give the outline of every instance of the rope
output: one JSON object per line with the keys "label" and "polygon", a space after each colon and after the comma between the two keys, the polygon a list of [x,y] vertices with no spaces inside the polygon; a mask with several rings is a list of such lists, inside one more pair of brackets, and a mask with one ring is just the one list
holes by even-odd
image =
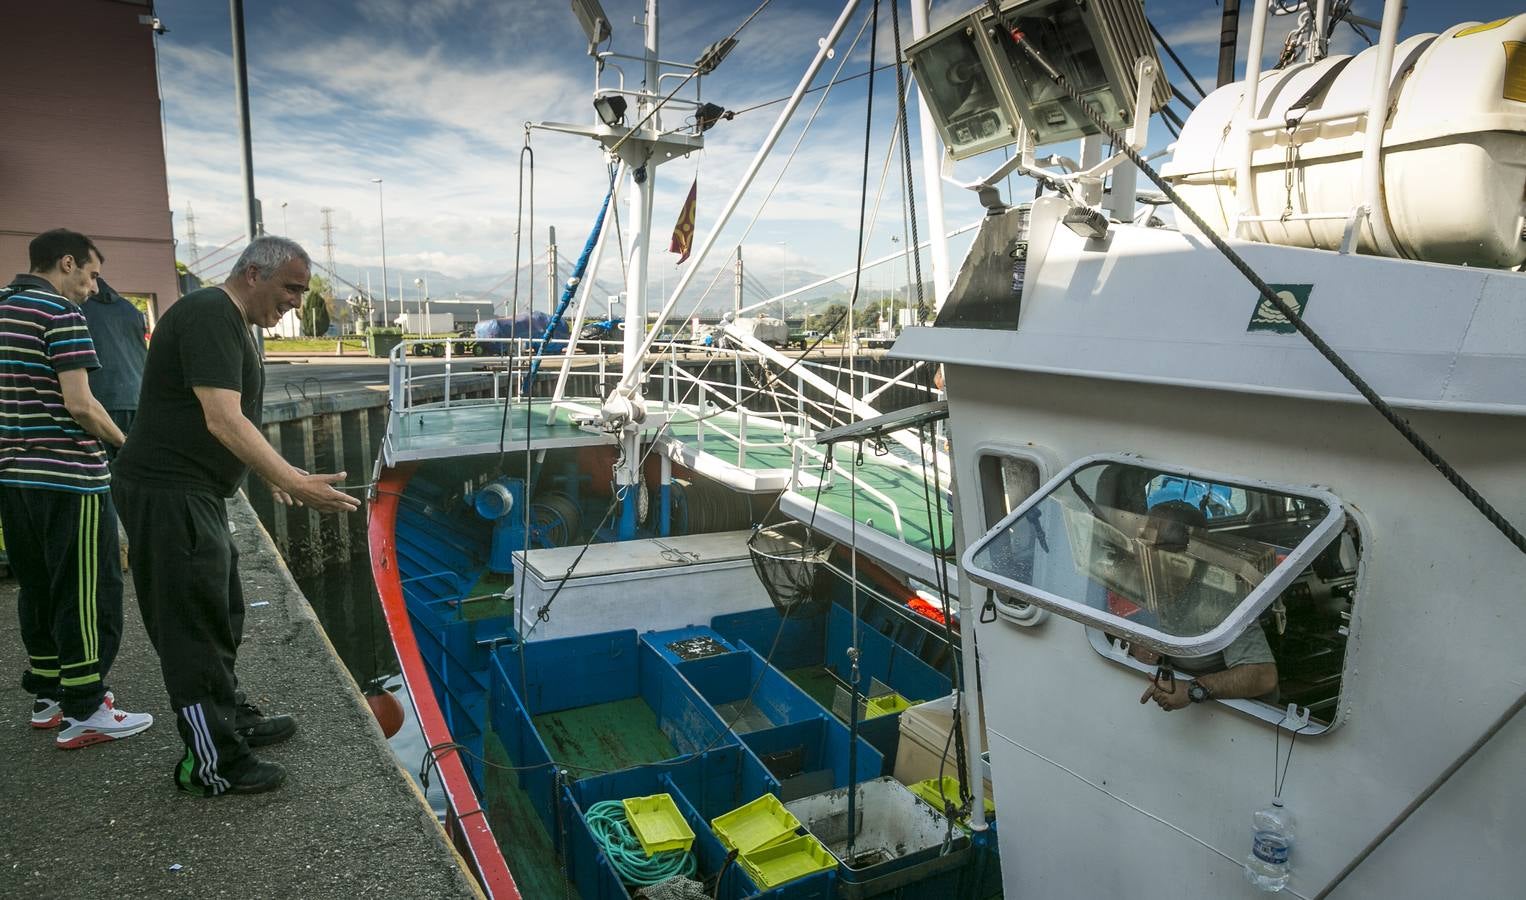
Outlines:
{"label": "rope", "polygon": [[595,841],[604,852],[610,864],[625,884],[645,887],[654,885],[678,876],[691,877],[697,873],[697,863],[692,853],[686,850],[663,851],[648,855],[629,825],[623,803],[615,799],[593,804],[584,817]]}
{"label": "rope", "polygon": [[1174,189],[1071,85],[1022,34],[1000,27],[997,31],[999,39],[1010,40],[1030,56],[1040,68],[1161,191],[1198,229],[1245,279],[1256,288],[1262,299],[1277,309],[1374,409],[1494,527],[1522,553],[1526,553],[1526,537],[1423,438],[1284,300],[1178,195]]}

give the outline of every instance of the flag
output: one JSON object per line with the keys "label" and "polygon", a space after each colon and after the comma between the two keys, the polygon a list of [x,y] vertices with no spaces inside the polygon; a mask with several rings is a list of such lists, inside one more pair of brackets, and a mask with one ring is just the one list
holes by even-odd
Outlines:
{"label": "flag", "polygon": [[669,250],[680,255],[676,264],[680,265],[688,259],[693,243],[697,197],[697,177],[691,187],[673,232]]}

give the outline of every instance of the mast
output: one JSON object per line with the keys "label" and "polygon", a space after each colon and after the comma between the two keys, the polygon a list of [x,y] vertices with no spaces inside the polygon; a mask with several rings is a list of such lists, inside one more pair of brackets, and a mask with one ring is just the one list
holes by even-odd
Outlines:
{"label": "mast", "polygon": [[1223,0],[1223,7],[1217,76],[1217,85],[1221,87],[1234,81],[1235,63],[1239,23],[1239,0]]}
{"label": "mast", "polygon": [[[633,377],[642,370],[643,347],[647,323],[647,291],[655,170],[659,159],[648,142],[629,141],[622,156],[631,168],[634,187],[630,197],[631,244],[628,258],[622,359],[623,385],[629,390],[629,399],[639,405],[642,392],[641,378]],[[618,490],[623,488],[623,497],[617,531],[618,540],[630,540],[636,537],[640,478],[640,431],[627,427],[621,434],[622,462],[615,472],[614,480]],[[657,102],[659,86],[658,46],[658,0],[646,0],[644,49],[645,79],[637,110],[637,122],[645,119]],[[661,133],[660,112],[656,112],[646,126],[654,134]]]}
{"label": "mast", "polygon": [[[933,306],[934,313],[941,308],[950,288],[950,262],[947,242],[940,166],[941,162],[942,146],[925,98],[919,90],[919,135],[928,221],[934,291]],[[929,0],[910,0],[913,40],[923,37],[928,33],[928,14]]]}
{"label": "mast", "polygon": [[[623,369],[626,373],[640,372],[641,366],[641,349],[647,323],[647,294],[652,200],[655,188],[655,171],[658,160],[649,145],[627,142],[637,159],[629,159],[635,187],[630,200],[631,241],[627,270],[627,300],[624,326]],[[645,83],[638,107],[637,122],[646,117],[657,101],[658,83],[658,0],[646,0],[645,25]],[[646,125],[653,133],[661,133],[660,112]],[[640,380],[628,379],[634,392],[641,392]]]}

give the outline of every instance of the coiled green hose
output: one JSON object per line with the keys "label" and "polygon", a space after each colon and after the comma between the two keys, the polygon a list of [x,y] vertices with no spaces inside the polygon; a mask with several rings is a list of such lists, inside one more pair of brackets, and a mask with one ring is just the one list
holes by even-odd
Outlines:
{"label": "coiled green hose", "polygon": [[586,821],[595,839],[599,843],[616,872],[626,884],[642,887],[654,885],[678,876],[692,877],[697,872],[697,864],[692,852],[679,850],[661,852],[648,856],[629,826],[622,801],[602,801],[591,806],[586,815]]}

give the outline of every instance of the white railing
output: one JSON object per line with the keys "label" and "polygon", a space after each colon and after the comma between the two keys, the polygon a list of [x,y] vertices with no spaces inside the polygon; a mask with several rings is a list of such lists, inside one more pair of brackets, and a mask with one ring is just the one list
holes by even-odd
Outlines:
{"label": "white railing", "polygon": [[[830,377],[851,374],[841,400],[811,395],[805,373],[768,374],[763,391],[745,375],[750,364],[774,370],[777,363],[745,349],[672,343],[666,346],[659,364],[649,367],[642,382],[662,414],[653,420],[676,425],[695,423],[695,447],[747,470],[749,452],[788,449],[791,490],[810,491],[821,481],[828,487],[839,474],[858,491],[890,510],[895,535],[905,539],[904,516],[895,500],[853,473],[851,463],[825,469],[826,452],[813,441],[817,432],[856,420],[852,388],[859,385],[874,397],[895,386],[924,387],[907,381],[917,367],[913,366],[890,378],[828,363],[798,362]],[[522,389],[539,339],[408,339],[393,349],[388,362],[391,409],[396,413],[527,401]],[[548,364],[565,360],[586,369],[575,374],[596,375],[602,390],[614,384],[620,370],[610,365],[623,344],[615,341],[578,341],[578,352],[541,355],[541,367],[549,380],[555,377]],[[586,406],[590,398],[543,398],[553,415],[558,404]],[[708,362],[698,373],[680,363],[702,359]],[[759,398],[773,402],[774,409],[758,409]],[[807,471],[820,465],[824,471],[814,479]],[[485,347],[497,351],[476,355]]]}

